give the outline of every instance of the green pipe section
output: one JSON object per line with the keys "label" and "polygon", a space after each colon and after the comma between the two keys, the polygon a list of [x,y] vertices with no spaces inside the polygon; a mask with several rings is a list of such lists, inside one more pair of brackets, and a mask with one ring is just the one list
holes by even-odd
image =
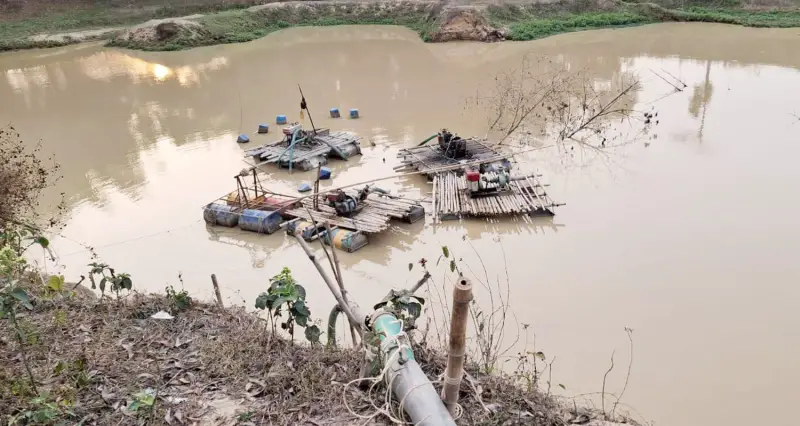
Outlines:
{"label": "green pipe section", "polygon": [[438,133],[431,136],[424,140],[416,146],[421,146],[425,144],[434,138],[438,136]]}
{"label": "green pipe section", "polygon": [[304,142],[306,140],[306,136],[297,140],[297,136],[301,130],[299,128],[294,131],[292,135],[292,139],[290,143],[290,146],[286,148],[283,153],[279,156],[278,160],[278,164],[280,167],[280,162],[283,157],[287,151],[290,153],[289,162],[289,171],[291,172],[292,168],[292,164],[293,158],[294,147],[296,143]]}
{"label": "green pipe section", "polygon": [[[387,313],[382,313],[374,320],[373,329],[378,336],[381,342],[389,338],[397,336],[403,332],[401,322],[394,315]],[[414,355],[412,351],[409,347],[404,347],[401,356],[401,360],[414,360]],[[390,348],[387,352],[387,359],[390,353],[397,348]]]}
{"label": "green pipe section", "polygon": [[337,302],[331,310],[328,320],[327,333],[328,337],[327,342],[327,346],[336,348],[336,322],[339,315],[342,311],[341,307],[340,307]]}

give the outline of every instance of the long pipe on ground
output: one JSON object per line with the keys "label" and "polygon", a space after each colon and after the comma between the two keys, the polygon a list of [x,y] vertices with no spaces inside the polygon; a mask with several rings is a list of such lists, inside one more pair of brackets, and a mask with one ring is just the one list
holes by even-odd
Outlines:
{"label": "long pipe on ground", "polygon": [[394,397],[400,402],[400,406],[409,416],[413,425],[442,426],[456,426],[455,422],[430,381],[414,358],[409,339],[402,329],[402,322],[393,315],[385,311],[377,314],[371,323],[374,332],[378,335],[381,342],[381,355],[386,373],[384,379],[391,387]]}
{"label": "long pipe on ground", "polygon": [[444,385],[442,391],[442,398],[450,413],[454,415],[458,401],[460,385],[463,378],[466,348],[466,332],[469,309],[469,304],[472,300],[472,283],[462,276],[455,285],[453,292],[453,304],[449,342],[448,360],[444,378]]}
{"label": "long pipe on ground", "polygon": [[[402,329],[402,322],[389,312],[378,312],[372,319],[352,300],[345,301],[335,282],[327,273],[298,231],[294,236],[316,268],[352,324],[358,324],[357,330],[361,333],[368,325],[381,339],[380,352],[384,367],[385,375],[384,379],[391,387],[394,397],[400,402],[400,406],[409,416],[415,425],[426,426],[456,426],[455,422],[431,383],[416,361],[407,336]],[[426,274],[420,282],[419,286],[430,277]]]}

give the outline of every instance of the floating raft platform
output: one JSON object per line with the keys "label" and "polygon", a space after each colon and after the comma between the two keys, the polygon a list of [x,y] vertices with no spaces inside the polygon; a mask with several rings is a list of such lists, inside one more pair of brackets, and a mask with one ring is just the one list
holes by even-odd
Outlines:
{"label": "floating raft platform", "polygon": [[288,168],[306,171],[311,170],[326,164],[329,156],[345,160],[352,156],[361,154],[360,137],[350,132],[338,131],[332,132],[328,129],[317,129],[316,134],[312,136],[311,131],[306,132],[306,136],[310,139],[290,147],[291,136],[275,142],[268,143],[259,147],[245,151],[245,156],[253,158],[257,167],[263,164],[275,164],[282,168]]}
{"label": "floating raft platform", "polygon": [[299,204],[296,199],[262,191],[257,191],[247,188],[243,188],[220,198],[205,206],[203,210],[204,221],[209,224],[230,227],[238,227],[243,230],[266,234],[271,234],[280,229],[282,223],[286,218],[283,212],[288,208],[292,208]]}
{"label": "floating raft platform", "polygon": [[485,160],[486,164],[497,162],[502,162],[507,163],[507,159],[497,150],[492,147],[485,139],[471,138],[465,138],[467,155],[461,158],[456,159],[446,155],[442,150],[439,145],[433,144],[401,149],[396,156],[400,159],[401,164],[393,168],[398,172],[410,172],[417,171],[426,173],[430,180],[433,176],[429,171],[449,166],[455,166],[467,162],[472,162]]}
{"label": "floating raft platform", "polygon": [[[421,204],[417,201],[394,197],[379,196],[371,193],[363,203],[364,207],[351,217],[338,216],[333,208],[326,204],[320,199],[318,212],[314,210],[312,197],[306,198],[301,201],[302,205],[285,211],[285,215],[298,218],[310,222],[313,215],[313,220],[319,223],[327,223],[331,226],[369,234],[382,232],[389,229],[391,219],[400,220],[410,224],[424,218],[425,212]],[[350,195],[356,196],[356,191],[344,191]]]}
{"label": "floating raft platform", "polygon": [[[473,197],[470,193],[465,174],[456,172],[443,172],[435,175],[433,181],[433,200],[434,220],[454,220],[471,217],[476,218],[495,217],[519,215],[539,216],[537,215],[553,216],[555,207],[561,205],[553,202],[545,191],[545,187],[539,181],[537,176],[529,176],[509,182],[509,189],[505,191]],[[488,176],[493,177],[490,172]]]}
{"label": "floating raft platform", "polygon": [[[311,241],[320,237],[326,243],[349,252],[353,252],[368,244],[368,235],[388,230],[391,219],[412,223],[424,219],[425,210],[419,201],[389,195],[376,192],[369,194],[366,200],[359,202],[363,207],[350,217],[337,216],[335,209],[324,202],[325,194],[318,194],[318,207],[315,211],[313,197],[296,197],[273,193],[263,188],[254,174],[252,186],[244,186],[245,176],[236,176],[237,190],[225,195],[203,207],[203,217],[207,224],[229,227],[238,227],[243,230],[265,234],[271,234],[283,228],[292,233],[300,229],[304,238]],[[348,190],[347,194],[355,197],[359,195],[357,190]],[[327,235],[326,222],[331,228],[331,236]],[[318,230],[312,225],[316,222]]]}

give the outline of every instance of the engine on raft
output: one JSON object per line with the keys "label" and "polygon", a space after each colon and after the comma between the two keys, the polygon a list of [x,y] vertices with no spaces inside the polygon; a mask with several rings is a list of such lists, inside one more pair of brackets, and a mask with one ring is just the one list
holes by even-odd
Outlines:
{"label": "engine on raft", "polygon": [[343,190],[339,190],[327,194],[327,201],[329,206],[333,208],[338,216],[347,217],[351,217],[362,210],[365,205],[364,203],[371,192],[386,194],[387,192],[379,188],[371,187],[368,185],[358,191],[355,196],[347,194]]}
{"label": "engine on raft", "polygon": [[484,169],[482,166],[479,170],[471,169],[465,171],[465,175],[467,182],[467,189],[473,197],[498,194],[511,190],[510,182],[517,180],[524,180],[525,176],[512,177],[508,168],[490,168]]}
{"label": "engine on raft", "polygon": [[468,154],[466,141],[459,136],[455,135],[446,129],[442,129],[438,134],[438,141],[441,152],[448,158],[457,159],[461,159],[467,157]]}

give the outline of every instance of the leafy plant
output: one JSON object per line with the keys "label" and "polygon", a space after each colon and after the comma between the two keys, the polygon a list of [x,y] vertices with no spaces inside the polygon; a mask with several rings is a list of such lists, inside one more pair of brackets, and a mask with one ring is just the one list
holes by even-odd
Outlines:
{"label": "leafy plant", "polygon": [[60,293],[64,291],[65,278],[61,275],[54,275],[49,278],[47,282],[47,288],[55,292]]}
{"label": "leafy plant", "polygon": [[255,410],[250,410],[239,413],[237,416],[237,420],[240,422],[247,422],[251,420],[255,414]]}
{"label": "leafy plant", "polygon": [[20,305],[27,309],[34,309],[28,294],[23,288],[18,286],[20,278],[24,271],[27,264],[21,254],[23,250],[11,246],[6,238],[6,244],[0,250],[0,319],[8,317],[12,322],[20,349],[20,354],[26,369],[32,389],[37,393],[36,381],[28,362],[25,347],[26,338],[16,316],[17,306]]}
{"label": "leafy plant", "polygon": [[87,361],[85,357],[81,357],[76,359],[64,361],[62,360],[58,361],[53,370],[53,375],[62,377],[67,380],[74,389],[81,389],[91,384],[92,380],[87,370]]}
{"label": "leafy plant", "polygon": [[284,267],[280,273],[270,279],[270,286],[267,292],[261,293],[256,300],[255,307],[261,310],[265,310],[269,313],[269,317],[275,333],[275,318],[283,318],[286,313],[286,320],[280,324],[282,329],[287,331],[294,341],[294,328],[295,324],[305,328],[305,336],[312,344],[319,343],[319,338],[322,333],[316,324],[308,324],[311,313],[306,303],[306,291],[304,287],[296,282],[292,276],[289,268]]}
{"label": "leafy plant", "polygon": [[71,404],[63,400],[58,400],[50,394],[46,392],[42,392],[37,396],[30,399],[28,408],[8,418],[8,425],[41,424],[50,424],[60,419],[64,419],[64,417],[71,418],[75,416],[74,412],[71,409]]}
{"label": "leafy plant", "polygon": [[[114,269],[103,263],[94,262],[86,265],[90,267],[89,276],[92,289],[100,288],[101,294],[101,300],[105,293],[106,287],[110,284],[110,290],[114,292],[118,298],[121,290],[132,290],[132,281],[130,275],[126,273],[116,274]],[[100,279],[98,283],[95,276]]]}
{"label": "leafy plant", "polygon": [[412,292],[408,290],[391,290],[389,294],[380,302],[373,307],[376,309],[383,308],[387,311],[392,313],[396,317],[402,320],[406,332],[416,328],[416,320],[421,316],[423,307],[425,300],[421,297],[417,296]]}
{"label": "leafy plant", "polygon": [[45,281],[43,281],[44,285],[42,298],[46,299],[67,298],[72,297],[76,294],[74,290],[83,280],[79,281],[73,288],[68,288],[65,279],[64,275],[52,275]]}
{"label": "leafy plant", "polygon": [[[449,268],[451,272],[457,272],[459,276],[463,275],[458,267],[456,262],[455,257],[451,258],[449,248],[446,246],[442,246],[442,254],[437,261],[437,267],[443,258],[449,260]],[[423,265],[424,268],[424,262]]]}
{"label": "leafy plant", "polygon": [[188,292],[182,289],[180,292],[176,292],[173,286],[167,286],[166,291],[167,297],[173,310],[176,311],[181,311],[187,309],[191,307],[193,303],[193,299],[189,296]]}
{"label": "leafy plant", "polygon": [[137,393],[133,395],[133,401],[128,405],[128,410],[135,412],[143,406],[148,407],[152,407],[155,402],[155,392],[149,388]]}

